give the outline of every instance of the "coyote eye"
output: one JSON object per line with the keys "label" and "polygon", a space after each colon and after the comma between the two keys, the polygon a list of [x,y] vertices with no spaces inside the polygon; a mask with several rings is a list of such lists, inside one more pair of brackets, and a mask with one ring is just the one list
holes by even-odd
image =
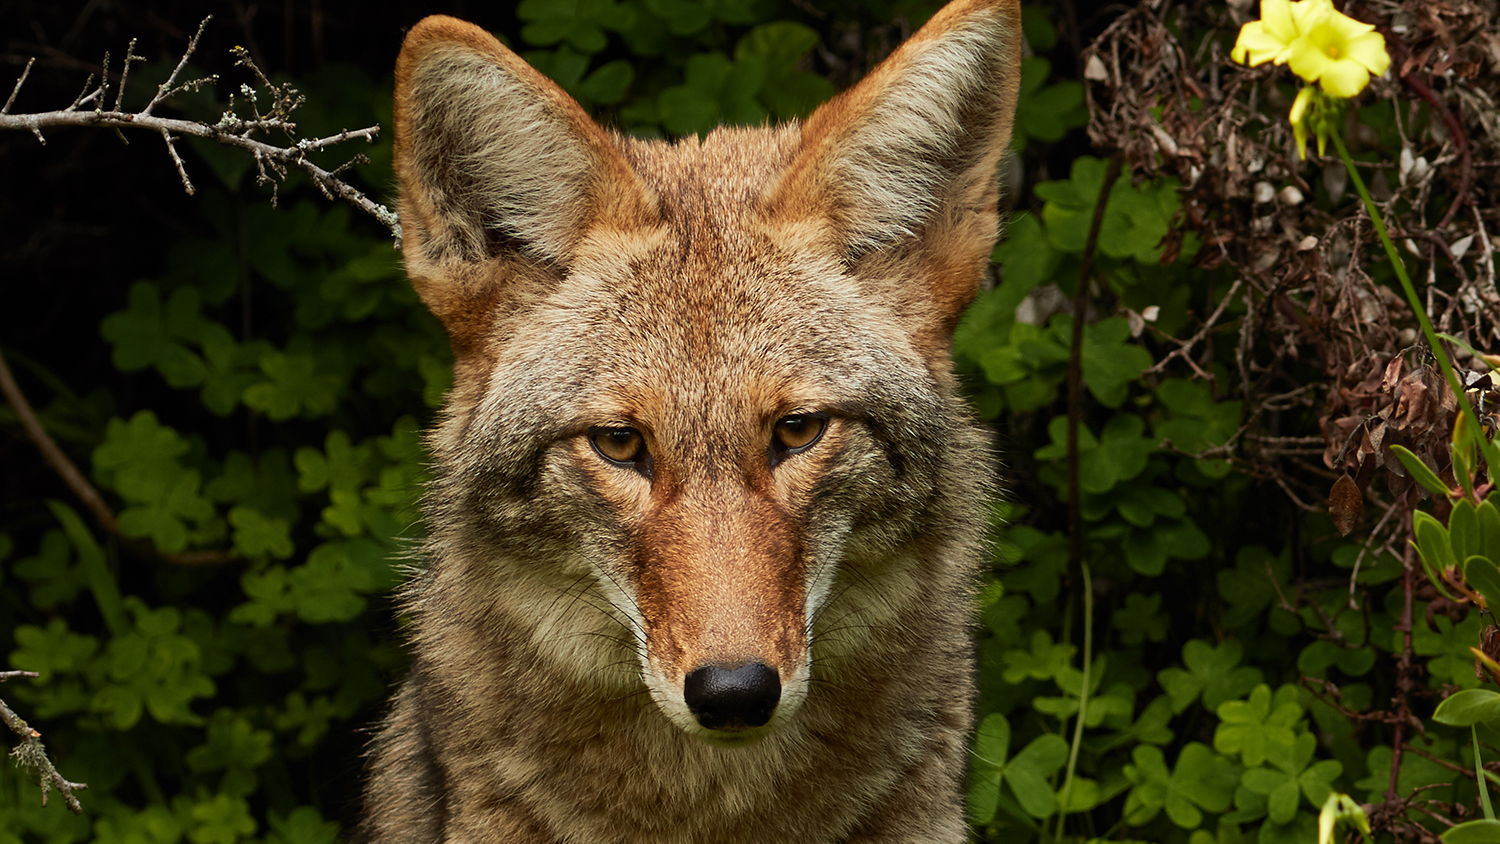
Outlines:
{"label": "coyote eye", "polygon": [[771,447],[772,465],[778,463],[787,456],[803,452],[810,448],[819,440],[827,426],[828,416],[823,413],[791,414],[778,420],[774,428]]}
{"label": "coyote eye", "polygon": [[590,430],[589,439],[596,452],[607,461],[618,466],[636,469],[649,477],[651,472],[651,460],[642,435],[638,430],[628,427],[597,427]]}

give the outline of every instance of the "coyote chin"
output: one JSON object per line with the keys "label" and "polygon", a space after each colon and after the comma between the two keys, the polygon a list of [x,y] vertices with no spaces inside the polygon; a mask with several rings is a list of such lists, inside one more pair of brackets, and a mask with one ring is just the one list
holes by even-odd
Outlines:
{"label": "coyote chin", "polygon": [[430,443],[437,469],[426,503],[425,567],[404,590],[413,664],[373,748],[363,836],[369,842],[756,843],[964,841],[962,790],[974,692],[968,624],[987,511],[989,454],[950,373],[949,341],[997,239],[997,165],[1010,140],[1019,73],[1020,12],[1015,0],[955,0],[866,78],[797,125],[719,131],[670,144],[623,137],[600,128],[563,92],[477,26],[430,16],[409,32],[397,65],[395,128],[406,268],[425,305],[445,324],[456,357],[454,384]]}

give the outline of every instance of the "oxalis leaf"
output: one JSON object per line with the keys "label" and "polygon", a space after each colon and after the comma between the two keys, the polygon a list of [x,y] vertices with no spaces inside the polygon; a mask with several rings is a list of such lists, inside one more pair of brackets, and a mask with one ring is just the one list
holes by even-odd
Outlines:
{"label": "oxalis leaf", "polygon": [[1008,783],[1022,810],[1031,817],[1042,818],[1051,815],[1057,808],[1056,798],[1048,781],[1065,763],[1068,752],[1067,742],[1058,735],[1048,734],[1037,737],[1013,757],[1007,759],[1011,737],[1010,725],[1003,714],[995,713],[984,718],[976,738],[969,794],[969,811],[971,819],[977,823],[989,823],[1003,802],[1000,787],[1002,783]]}

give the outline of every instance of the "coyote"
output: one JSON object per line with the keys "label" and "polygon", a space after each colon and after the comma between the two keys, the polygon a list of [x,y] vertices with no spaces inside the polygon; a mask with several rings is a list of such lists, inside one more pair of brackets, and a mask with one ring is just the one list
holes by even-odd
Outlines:
{"label": "coyote", "polygon": [[1020,12],[1016,0],[955,0],[862,81],[795,125],[722,129],[669,144],[620,136],[599,127],[564,92],[477,26],[430,16],[408,33],[396,67],[395,146],[406,268],[422,300],[444,324],[456,357],[453,386],[430,442],[437,471],[427,496],[425,564],[402,594],[410,621],[411,669],[373,746],[362,837],[377,844],[963,842],[962,792],[973,699],[972,582],[982,563],[990,468],[987,440],[958,393],[948,351],[953,329],[978,284],[997,234],[997,166],[1009,143],[1019,77]]}

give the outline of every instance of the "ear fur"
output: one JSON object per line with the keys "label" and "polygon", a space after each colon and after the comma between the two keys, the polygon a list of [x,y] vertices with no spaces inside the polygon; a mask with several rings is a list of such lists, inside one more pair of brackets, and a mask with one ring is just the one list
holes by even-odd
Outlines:
{"label": "ear fur", "polygon": [[494,296],[479,279],[486,264],[513,262],[565,266],[582,236],[592,228],[642,216],[648,204],[645,191],[609,138],[568,95],[481,28],[448,16],[429,16],[407,34],[396,68],[394,160],[400,185],[406,266],[426,304],[454,331],[453,320],[474,295]]}
{"label": "ear fur", "polygon": [[[944,313],[948,330],[976,291],[983,263],[997,235],[998,165],[1010,142],[1020,78],[1020,13],[1018,0],[956,0],[943,8],[919,31],[857,85],[820,107],[803,125],[801,151],[770,200],[768,211],[779,218],[820,217],[832,224],[832,235],[852,261],[878,271],[894,261],[909,265],[912,255],[924,259],[928,295]],[[907,266],[905,285],[917,283]]]}

